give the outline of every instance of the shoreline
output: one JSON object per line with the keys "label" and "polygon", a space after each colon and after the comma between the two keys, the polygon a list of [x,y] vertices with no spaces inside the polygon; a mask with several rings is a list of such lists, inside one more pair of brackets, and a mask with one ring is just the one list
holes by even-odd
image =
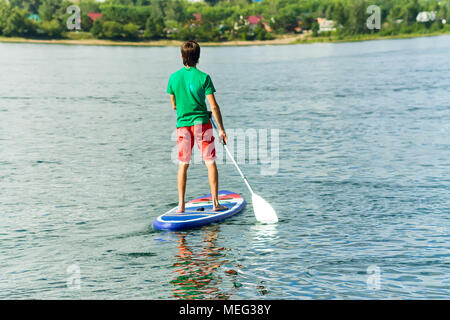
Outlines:
{"label": "shoreline", "polygon": [[[121,41],[102,39],[37,39],[18,37],[4,37],[0,36],[0,43],[26,43],[49,44],[85,45],[102,46],[123,46],[146,47],[160,47],[179,46],[185,41],[177,40],[170,40],[166,39],[162,40],[144,41]],[[238,40],[219,42],[201,42],[202,46],[241,46],[264,45],[279,45],[294,44],[295,42],[305,38],[305,35],[290,35],[271,40],[254,40],[248,41]]]}
{"label": "shoreline", "polygon": [[[445,32],[423,33],[417,33],[385,36],[363,35],[359,35],[340,39],[334,36],[313,37],[305,34],[295,35],[286,35],[276,39],[270,40],[254,40],[248,41],[238,40],[222,42],[201,42],[202,46],[216,47],[223,46],[250,46],[273,45],[311,44],[314,43],[336,43],[396,39],[404,39],[424,37],[431,37],[445,35],[450,35],[450,30]],[[0,36],[0,43],[25,43],[48,44],[80,45],[103,46],[160,47],[179,46],[184,42],[179,40],[162,40],[131,42],[133,41],[119,41],[100,39],[34,39],[18,37],[6,37]]]}

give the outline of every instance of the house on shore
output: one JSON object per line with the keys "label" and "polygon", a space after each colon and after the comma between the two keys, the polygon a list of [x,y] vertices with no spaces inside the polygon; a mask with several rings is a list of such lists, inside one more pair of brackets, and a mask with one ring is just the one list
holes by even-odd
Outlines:
{"label": "house on shore", "polygon": [[200,13],[194,13],[191,15],[195,18],[195,22],[197,23],[201,23],[202,18],[202,14]]}
{"label": "house on shore", "polygon": [[262,22],[263,18],[261,15],[251,15],[253,16],[249,16],[247,19],[248,24],[253,25],[257,25],[261,20]]}
{"label": "house on shore", "polygon": [[317,18],[317,21],[319,25],[320,29],[319,28],[319,33],[322,32],[326,32],[335,31],[336,29],[335,25],[336,25],[335,21],[331,20],[327,20],[326,18]]}
{"label": "house on shore", "polygon": [[249,24],[252,29],[253,29],[261,22],[267,32],[271,32],[272,30],[268,23],[266,22],[264,22],[264,18],[260,15],[252,15],[247,18],[246,24]]}
{"label": "house on shore", "polygon": [[294,29],[294,32],[299,34],[302,33],[303,33],[303,23],[302,21],[298,19],[297,21],[297,25]]}
{"label": "house on shore", "polygon": [[28,17],[28,19],[33,20],[37,22],[41,21],[41,20],[38,14],[34,13],[32,15],[31,13]]}
{"label": "house on shore", "polygon": [[94,21],[98,19],[101,19],[102,18],[102,14],[100,13],[94,13],[92,12],[87,14],[92,21]]}
{"label": "house on shore", "polygon": [[186,27],[193,27],[201,25],[202,17],[201,13],[193,13],[191,17],[191,18],[186,25]]}
{"label": "house on shore", "polygon": [[421,11],[423,12],[419,12],[416,18],[417,23],[418,22],[422,22],[423,23],[435,21],[437,17],[437,12],[435,11]]}

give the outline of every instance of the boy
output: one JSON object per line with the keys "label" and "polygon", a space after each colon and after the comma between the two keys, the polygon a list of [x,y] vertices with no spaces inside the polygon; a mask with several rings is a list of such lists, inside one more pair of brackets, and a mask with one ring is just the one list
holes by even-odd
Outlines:
{"label": "boy", "polygon": [[223,140],[226,145],[227,138],[223,124],[220,109],[215,99],[214,92],[216,91],[211,80],[210,76],[196,68],[200,55],[200,47],[198,43],[194,41],[187,41],[181,47],[181,56],[184,67],[171,75],[168,84],[167,91],[170,95],[171,102],[173,109],[177,111],[177,144],[179,165],[177,178],[179,199],[179,203],[177,212],[184,212],[185,208],[185,196],[187,172],[191,158],[194,139],[202,153],[202,157],[208,169],[208,176],[212,198],[214,211],[226,210],[227,208],[221,205],[218,200],[218,173],[215,161],[215,149],[211,123],[209,120],[209,113],[206,106],[205,97],[210,104],[212,113],[218,125],[220,134],[219,139]]}

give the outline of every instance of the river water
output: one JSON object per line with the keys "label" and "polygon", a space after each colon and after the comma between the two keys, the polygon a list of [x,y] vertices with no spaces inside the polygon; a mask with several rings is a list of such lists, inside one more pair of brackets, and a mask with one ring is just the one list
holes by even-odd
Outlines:
{"label": "river water", "polygon": [[[165,91],[169,75],[181,67],[178,47],[118,47],[23,44],[0,44],[0,299],[43,299],[250,299],[441,299],[450,297],[450,143],[450,36],[334,44],[202,48],[199,68],[212,76],[227,130],[243,129],[258,133],[258,140],[267,133],[271,163],[260,153],[252,160],[249,149],[239,160],[255,191],[271,203],[281,219],[276,226],[255,223],[249,193],[230,161],[219,161],[220,188],[242,193],[249,203],[242,213],[219,224],[181,232],[156,232],[151,225],[154,218],[177,204],[176,177],[177,166],[173,161],[175,117]],[[189,170],[187,199],[209,193],[205,165],[195,162]]]}

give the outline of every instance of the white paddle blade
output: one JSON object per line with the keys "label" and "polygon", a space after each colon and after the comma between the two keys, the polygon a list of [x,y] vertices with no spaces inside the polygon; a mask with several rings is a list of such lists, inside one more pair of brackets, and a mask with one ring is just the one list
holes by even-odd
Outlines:
{"label": "white paddle blade", "polygon": [[252,202],[255,216],[257,220],[258,221],[262,223],[277,223],[278,219],[277,215],[275,211],[269,203],[261,197],[256,194],[252,193]]}

